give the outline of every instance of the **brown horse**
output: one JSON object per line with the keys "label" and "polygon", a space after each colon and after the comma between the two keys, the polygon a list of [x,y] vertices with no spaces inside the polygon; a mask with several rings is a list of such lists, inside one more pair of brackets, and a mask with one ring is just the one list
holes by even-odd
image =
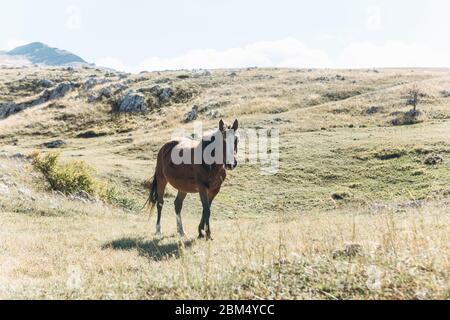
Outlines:
{"label": "brown horse", "polygon": [[183,203],[188,193],[199,193],[203,208],[203,212],[200,224],[198,228],[199,238],[205,238],[211,240],[210,216],[212,202],[220,191],[222,185],[227,175],[226,170],[234,170],[238,164],[236,158],[239,139],[236,133],[240,124],[236,120],[232,126],[227,126],[221,119],[218,130],[204,136],[199,140],[184,138],[175,139],[165,144],[159,151],[155,173],[150,186],[149,204],[151,202],[153,212],[155,205],[158,212],[156,230],[156,235],[161,235],[161,217],[164,201],[165,190],[168,183],[179,191],[175,201],[175,209],[177,220],[177,230],[180,235],[184,236],[181,214]]}

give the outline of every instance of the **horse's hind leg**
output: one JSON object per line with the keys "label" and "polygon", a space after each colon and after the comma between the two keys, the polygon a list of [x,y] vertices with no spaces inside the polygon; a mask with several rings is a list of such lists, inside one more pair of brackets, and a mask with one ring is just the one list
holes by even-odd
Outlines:
{"label": "horse's hind leg", "polygon": [[164,203],[164,198],[165,190],[167,185],[167,181],[164,179],[160,179],[158,180],[157,189],[157,210],[158,214],[157,215],[156,234],[158,236],[162,236],[161,225],[161,221],[162,211]]}
{"label": "horse's hind leg", "polygon": [[184,201],[187,195],[186,193],[179,191],[177,196],[175,200],[175,207],[177,222],[177,230],[180,236],[184,237],[185,235],[182,223],[181,213],[183,205],[183,201]]}

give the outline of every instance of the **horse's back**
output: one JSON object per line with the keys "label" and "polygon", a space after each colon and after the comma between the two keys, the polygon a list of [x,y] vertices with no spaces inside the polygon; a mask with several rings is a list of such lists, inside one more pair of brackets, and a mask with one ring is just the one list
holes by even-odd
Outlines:
{"label": "horse's back", "polygon": [[183,137],[174,139],[170,142],[168,143],[173,143],[175,144],[175,148],[181,150],[185,150],[194,149],[198,147],[200,143],[200,140]]}
{"label": "horse's back", "polygon": [[157,166],[160,173],[164,176],[165,180],[171,184],[174,188],[187,193],[194,193],[198,192],[196,181],[196,172],[194,164],[181,164],[175,165],[172,160],[172,156],[174,153],[179,155],[187,152],[192,153],[195,147],[200,143],[188,138],[176,138],[166,143],[161,149],[158,156],[158,164]]}

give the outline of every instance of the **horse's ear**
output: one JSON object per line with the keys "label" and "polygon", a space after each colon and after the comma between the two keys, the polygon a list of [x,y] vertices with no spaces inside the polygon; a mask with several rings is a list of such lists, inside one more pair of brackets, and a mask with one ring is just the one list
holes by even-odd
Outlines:
{"label": "horse's ear", "polygon": [[219,129],[220,131],[224,131],[225,127],[225,124],[223,120],[220,120],[219,125]]}
{"label": "horse's ear", "polygon": [[234,125],[233,123],[232,129],[235,131],[237,131],[239,127],[239,123],[238,120],[235,120]]}

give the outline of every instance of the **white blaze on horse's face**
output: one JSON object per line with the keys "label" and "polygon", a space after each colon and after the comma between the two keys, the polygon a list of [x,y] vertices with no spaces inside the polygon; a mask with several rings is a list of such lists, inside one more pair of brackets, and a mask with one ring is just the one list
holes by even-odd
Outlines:
{"label": "white blaze on horse's face", "polygon": [[225,131],[224,141],[225,143],[225,168],[228,170],[232,170],[236,168],[237,166],[237,162],[236,158],[237,154],[237,147],[239,139],[238,135],[236,131],[238,130],[238,121],[236,120],[232,127],[229,129]]}
{"label": "white blaze on horse's face", "polygon": [[225,158],[225,164],[227,167],[234,164],[235,158],[234,146],[235,138],[235,134],[233,130],[229,130],[226,132],[225,143],[225,153],[226,151]]}

